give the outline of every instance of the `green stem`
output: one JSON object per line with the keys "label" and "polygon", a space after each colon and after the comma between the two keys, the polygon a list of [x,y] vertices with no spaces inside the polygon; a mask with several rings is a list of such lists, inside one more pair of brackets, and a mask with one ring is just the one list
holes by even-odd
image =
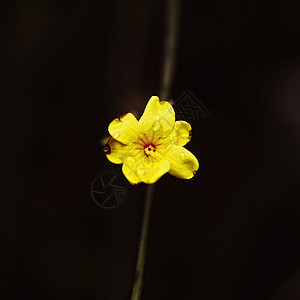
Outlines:
{"label": "green stem", "polygon": [[[179,4],[180,0],[165,0],[166,8],[165,6],[166,20],[166,25],[164,37],[164,54],[162,71],[161,86],[160,96],[161,100],[166,100],[169,96],[172,83],[175,63],[178,31],[179,9]],[[140,300],[141,298],[144,271],[147,245],[147,239],[149,228],[150,213],[154,189],[154,184],[147,186],[142,225],[136,269],[135,281],[134,282],[131,300]]]}
{"label": "green stem", "polygon": [[145,263],[147,244],[147,240],[149,224],[150,214],[154,189],[154,184],[147,186],[143,218],[142,228],[139,245],[138,260],[137,260],[135,280],[134,284],[133,289],[131,300],[138,300],[141,298],[141,294],[143,281],[143,276]]}

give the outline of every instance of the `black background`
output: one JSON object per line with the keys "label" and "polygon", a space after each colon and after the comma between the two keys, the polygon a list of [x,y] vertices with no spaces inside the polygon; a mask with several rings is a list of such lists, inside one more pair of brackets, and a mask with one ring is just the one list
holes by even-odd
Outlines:
{"label": "black background", "polygon": [[[116,117],[131,110],[139,117],[151,95],[159,95],[162,66],[165,11],[163,1],[29,1],[6,1],[1,4],[1,108],[3,195],[3,280],[2,299],[101,299],[105,300],[130,299],[133,280],[145,189],[145,184],[129,188],[127,198],[120,208],[105,211],[94,204],[90,195],[90,184],[98,174],[105,171],[120,172],[120,166],[108,162],[98,142],[107,134],[107,126]],[[158,299],[300,299],[300,237],[299,169],[300,25],[299,10],[295,1],[182,1],[177,62],[171,98],[175,99],[187,88],[211,111],[207,118],[193,123],[193,139],[186,147],[198,157],[200,169],[194,180],[186,181],[166,175],[156,184],[150,231],[143,300]]]}

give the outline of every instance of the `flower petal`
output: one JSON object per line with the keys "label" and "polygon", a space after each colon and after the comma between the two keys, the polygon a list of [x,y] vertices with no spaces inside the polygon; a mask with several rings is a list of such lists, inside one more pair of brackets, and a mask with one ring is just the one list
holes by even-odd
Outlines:
{"label": "flower petal", "polygon": [[148,102],[145,109],[143,114],[138,123],[139,129],[142,133],[147,134],[151,139],[155,135],[164,138],[172,132],[174,126],[175,120],[175,114],[174,110],[172,106],[169,102],[165,101],[160,101],[157,96],[152,96]]}
{"label": "flower petal", "polygon": [[118,118],[114,119],[110,124],[108,128],[108,130],[111,136],[116,140],[126,145],[129,145],[136,141],[138,137],[138,122],[134,115],[131,113],[127,113]]}
{"label": "flower petal", "polygon": [[197,159],[191,152],[184,148],[179,146],[174,146],[170,145],[166,150],[164,154],[165,158],[170,162],[170,169],[169,173],[174,176],[180,178],[184,179],[188,179],[192,178],[195,174],[195,173],[199,168],[199,164]]}
{"label": "flower petal", "polygon": [[161,160],[149,159],[145,156],[143,159],[139,159],[132,157],[128,157],[124,162],[122,169],[123,173],[131,184],[137,184],[143,182],[149,184],[155,183],[159,178],[170,170],[170,163],[166,160]]}
{"label": "flower petal", "polygon": [[142,148],[137,144],[125,145],[112,138],[110,138],[106,145],[108,148],[106,153],[106,156],[112,163],[119,164],[123,163],[127,157],[131,156],[136,157],[140,157],[144,156],[144,153]]}
{"label": "flower petal", "polygon": [[162,143],[166,145],[173,144],[179,146],[183,146],[187,144],[191,139],[191,130],[192,130],[191,126],[188,122],[182,121],[176,121],[174,127],[174,128],[170,135],[168,136],[163,140],[162,139]]}

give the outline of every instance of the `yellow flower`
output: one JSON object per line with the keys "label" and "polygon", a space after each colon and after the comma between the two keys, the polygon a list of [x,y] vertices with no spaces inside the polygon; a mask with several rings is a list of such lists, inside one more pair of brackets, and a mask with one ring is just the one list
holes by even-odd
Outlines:
{"label": "yellow flower", "polygon": [[190,124],[184,121],[175,121],[175,113],[171,104],[166,101],[160,101],[157,96],[152,96],[148,102],[143,114],[139,121],[130,113],[125,114],[111,122],[108,128],[109,133],[112,137],[108,140],[106,155],[109,160],[116,164],[123,164],[122,169],[123,173],[131,184],[137,184],[141,182],[149,184],[155,183],[161,176],[168,172],[173,176],[184,179],[189,179],[194,176],[199,167],[199,163],[194,155],[182,146],[186,145],[191,139],[191,128]]}

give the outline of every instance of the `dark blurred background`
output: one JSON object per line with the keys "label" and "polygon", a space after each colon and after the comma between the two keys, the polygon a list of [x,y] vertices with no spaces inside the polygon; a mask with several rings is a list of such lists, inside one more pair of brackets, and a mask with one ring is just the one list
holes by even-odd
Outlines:
{"label": "dark blurred background", "polygon": [[[145,191],[145,185],[130,186],[126,200],[121,207],[111,210],[101,209],[91,200],[90,189],[93,179],[103,171],[120,172],[120,166],[109,163],[98,142],[107,134],[107,126],[115,117],[132,110],[139,117],[150,96],[159,94],[162,69],[165,10],[164,1],[88,1],[26,0],[1,2],[1,25],[0,54],[1,70],[2,190],[3,215],[1,222],[4,235],[2,246],[2,299],[86,299],[129,300],[133,281]],[[143,300],[162,299],[259,299],[300,299],[300,204],[299,200],[300,66],[300,27],[299,8],[296,1],[181,1],[177,61],[171,98],[175,99],[187,88],[209,109],[209,117],[193,122],[193,139],[187,146],[199,159],[200,169],[194,180],[184,181],[166,174],[156,185],[150,230]]]}

